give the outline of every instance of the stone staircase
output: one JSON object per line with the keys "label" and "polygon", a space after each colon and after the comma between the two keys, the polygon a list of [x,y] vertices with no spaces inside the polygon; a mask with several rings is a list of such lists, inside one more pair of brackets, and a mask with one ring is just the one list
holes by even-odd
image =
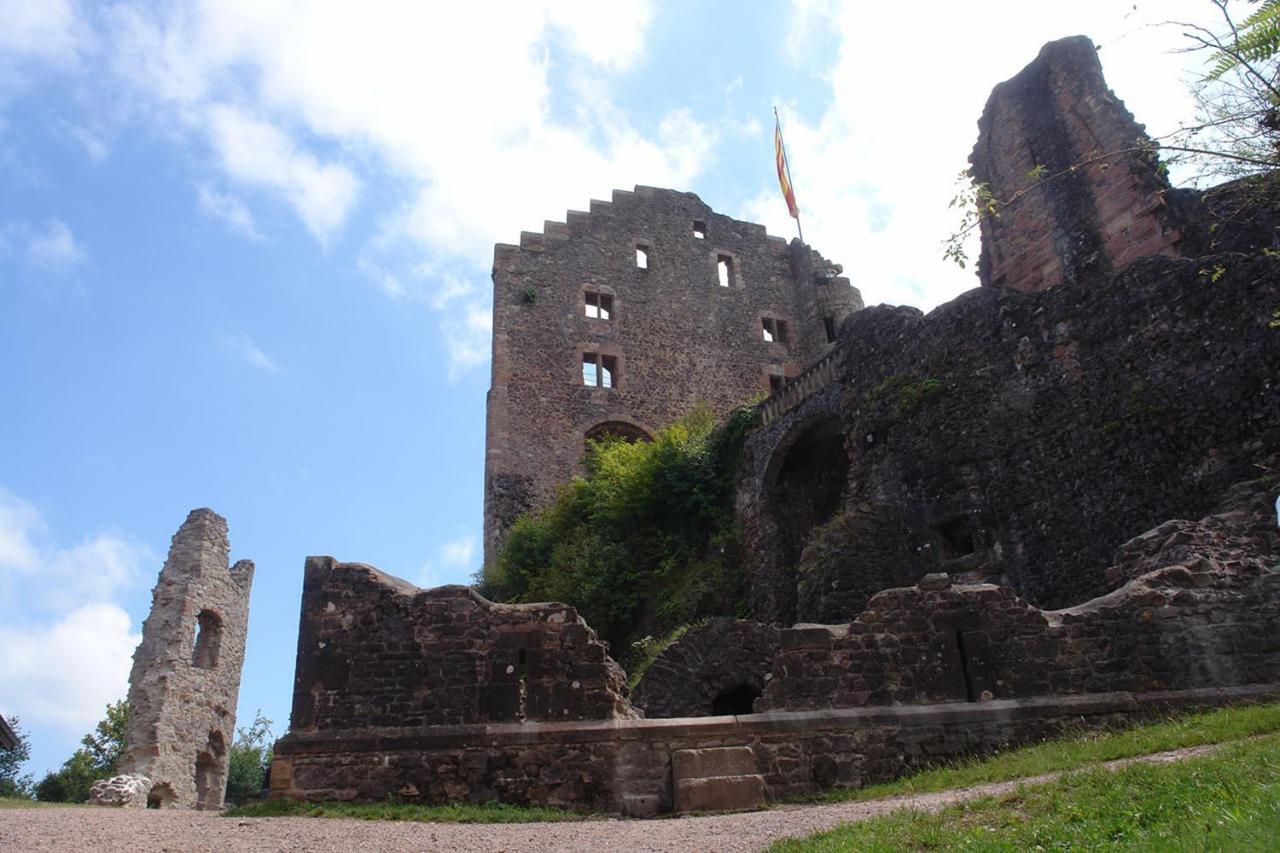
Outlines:
{"label": "stone staircase", "polygon": [[677,750],[671,753],[675,811],[679,813],[698,811],[736,811],[760,808],[764,803],[765,784],[763,776],[757,773],[754,753],[749,746],[736,746],[698,749]]}

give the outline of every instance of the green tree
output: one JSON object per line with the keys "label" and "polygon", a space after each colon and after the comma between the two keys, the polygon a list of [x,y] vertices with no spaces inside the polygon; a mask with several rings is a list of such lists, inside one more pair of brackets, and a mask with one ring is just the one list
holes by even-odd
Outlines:
{"label": "green tree", "polygon": [[30,738],[20,727],[19,717],[6,718],[19,742],[13,749],[0,750],[0,797],[12,797],[31,798],[33,789],[33,780],[31,774],[19,775],[22,765],[30,759]]}
{"label": "green tree", "polygon": [[49,773],[34,787],[37,799],[50,802],[82,802],[87,799],[90,788],[95,781],[115,775],[119,759],[123,751],[129,711],[127,701],[121,700],[106,706],[106,717],[97,723],[94,730],[82,737],[81,745],[58,771]]}
{"label": "green tree", "polygon": [[225,800],[229,806],[242,804],[259,796],[272,758],[272,722],[258,710],[252,724],[247,728],[239,728],[229,756],[229,768]]}

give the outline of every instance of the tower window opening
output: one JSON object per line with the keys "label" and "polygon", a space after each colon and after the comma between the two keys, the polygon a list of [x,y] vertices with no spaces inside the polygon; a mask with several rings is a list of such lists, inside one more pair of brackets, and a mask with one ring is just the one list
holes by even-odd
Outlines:
{"label": "tower window opening", "polygon": [[836,331],[834,318],[829,316],[823,318],[824,328],[827,342],[830,343],[835,342],[836,338]]}
{"label": "tower window opening", "polygon": [[768,376],[770,394],[775,393],[783,388],[785,383],[784,378],[781,374],[770,373]]}
{"label": "tower window opening", "polygon": [[209,610],[204,610],[198,613],[193,646],[192,666],[205,669],[212,669],[217,666],[222,628],[222,620],[217,614]]}
{"label": "tower window opening", "polygon": [[695,220],[692,227],[693,235],[696,239],[705,239],[706,235],[706,226],[705,222]]}
{"label": "tower window opening", "polygon": [[585,292],[585,316],[589,318],[608,320],[612,318],[613,308],[613,297],[609,295],[595,292]]}
{"label": "tower window opening", "polygon": [[787,322],[766,317],[761,319],[762,327],[762,333],[764,341],[772,343],[786,343],[788,338],[787,329]]}
{"label": "tower window opening", "polygon": [[583,385],[591,387],[611,388],[616,387],[617,377],[617,360],[615,356],[602,355],[598,353],[585,352],[582,358],[582,371]]}
{"label": "tower window opening", "polygon": [[640,269],[649,269],[649,248],[642,244],[637,244],[635,251],[636,266]]}
{"label": "tower window opening", "polygon": [[725,255],[719,255],[717,260],[718,282],[721,287],[729,287],[736,284],[736,275],[732,257]]}

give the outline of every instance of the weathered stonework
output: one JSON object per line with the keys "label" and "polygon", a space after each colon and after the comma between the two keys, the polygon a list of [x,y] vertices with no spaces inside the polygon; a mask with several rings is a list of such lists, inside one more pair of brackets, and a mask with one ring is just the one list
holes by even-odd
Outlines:
{"label": "weathered stonework", "polygon": [[147,808],[148,796],[152,788],[152,782],[148,777],[136,774],[124,774],[94,782],[90,789],[88,804],[124,808]]}
{"label": "weathered stonework", "polygon": [[119,765],[122,773],[143,775],[152,782],[148,798],[152,806],[218,810],[223,804],[245,645],[254,564],[244,559],[230,567],[226,520],[209,509],[194,509],[173,538],[169,554],[154,588],[151,611],[143,626],[142,641],[134,655],[128,698],[130,709],[125,748]]}
{"label": "weathered stonework", "polygon": [[978,273],[984,285],[1034,292],[1063,283],[1085,283],[1119,269],[1138,258],[1157,254],[1180,255],[1181,223],[1169,199],[1170,185],[1159,169],[1150,138],[1106,84],[1093,42],[1083,35],[1048,43],[1034,62],[993,90],[979,123],[980,135],[970,159],[975,181],[985,184],[1000,205],[998,216],[982,219],[983,248]]}
{"label": "weathered stonework", "polygon": [[[803,244],[766,235],[764,227],[716,214],[694,194],[638,186],[634,192],[615,191],[612,202],[592,202],[590,213],[569,212],[566,223],[547,223],[543,234],[522,233],[520,246],[498,244],[495,249],[492,381],[488,397],[485,488],[485,558],[491,560],[504,531],[521,512],[552,499],[556,487],[579,472],[586,436],[606,432],[641,439],[705,402],[721,415],[755,396],[771,392],[770,376],[792,377],[830,348],[834,333],[846,316],[862,307],[861,297],[837,269]],[[588,387],[583,383],[583,353],[610,358],[612,387]],[[718,260],[728,262],[728,287],[718,284]],[[636,248],[645,250],[647,267],[637,267]],[[605,320],[598,301],[589,305],[587,299],[608,299]],[[772,324],[773,343],[765,340],[764,322]]]}
{"label": "weathered stonework", "polygon": [[[1272,307],[1280,304],[1280,260],[1265,256],[1225,255],[1193,260],[1148,258],[1088,287],[1058,287],[1034,294],[980,287],[925,315],[911,308],[872,307],[849,317],[842,330],[836,381],[748,437],[739,495],[752,615],[761,622],[845,622],[881,589],[909,585],[930,571],[947,571],[960,582],[1007,585],[1037,607],[1056,608],[1087,600],[1115,586],[1105,577],[1121,544],[1170,518],[1198,518],[1210,511],[1232,484],[1259,475],[1255,465],[1280,451],[1280,336],[1268,324]],[[815,461],[846,476],[833,497],[830,481],[807,476]],[[1221,265],[1222,273],[1213,282],[1201,270]]]}
{"label": "weathered stonework", "polygon": [[714,617],[704,625],[692,628],[660,653],[644,673],[632,694],[632,702],[650,718],[690,717],[750,713],[755,699],[763,693],[779,648],[778,629],[758,622]]}
{"label": "weathered stonework", "polygon": [[464,586],[445,586],[425,591],[364,564],[337,562],[327,556],[307,558],[290,732],[355,732],[374,727],[446,726],[508,721],[621,719],[638,716],[625,697],[625,676],[574,609],[564,604],[497,605]]}

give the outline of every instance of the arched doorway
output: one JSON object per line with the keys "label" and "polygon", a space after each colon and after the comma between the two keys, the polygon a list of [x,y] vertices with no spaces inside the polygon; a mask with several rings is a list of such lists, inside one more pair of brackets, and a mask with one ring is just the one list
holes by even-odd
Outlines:
{"label": "arched doorway", "polygon": [[812,530],[827,521],[840,509],[849,469],[849,459],[839,418],[828,416],[799,427],[794,439],[782,443],[776,452],[765,481],[765,502],[775,530],[775,543],[772,561],[785,580],[786,589],[777,590],[780,622],[789,623],[795,618],[795,593],[794,570]]}

